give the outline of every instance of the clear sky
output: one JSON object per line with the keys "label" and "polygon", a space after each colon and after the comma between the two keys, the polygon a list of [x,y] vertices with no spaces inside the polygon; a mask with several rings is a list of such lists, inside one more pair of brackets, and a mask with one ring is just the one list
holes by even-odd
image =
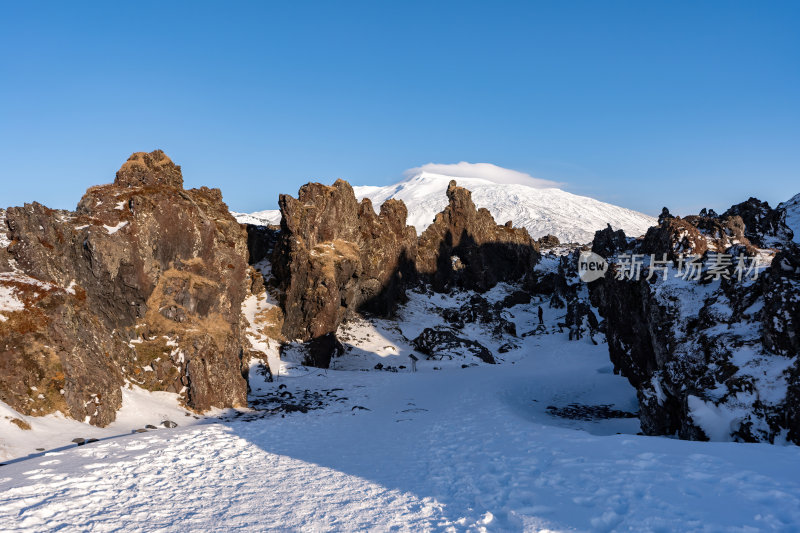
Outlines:
{"label": "clear sky", "polygon": [[354,184],[389,184],[402,178],[404,170],[429,163],[490,163],[566,184],[564,189],[653,214],[665,205],[682,215],[706,206],[720,210],[753,194],[774,204],[800,191],[800,2],[447,2],[395,2],[128,2],[2,2],[0,18],[0,203],[4,206],[37,200],[54,208],[73,208],[87,186],[110,181],[129,153],[162,148],[183,170],[187,186],[219,186],[231,209],[244,212],[276,207],[279,192],[295,193],[302,182],[347,179]]}

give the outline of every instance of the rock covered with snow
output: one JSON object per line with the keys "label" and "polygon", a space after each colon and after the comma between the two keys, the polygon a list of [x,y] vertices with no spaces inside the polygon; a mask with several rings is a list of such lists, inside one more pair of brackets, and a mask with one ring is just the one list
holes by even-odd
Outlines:
{"label": "rock covered with snow", "polygon": [[436,360],[471,357],[476,357],[486,363],[494,364],[495,360],[490,351],[484,346],[476,341],[459,337],[453,330],[441,328],[426,328],[413,342],[414,347],[430,359]]}
{"label": "rock covered with snow", "polygon": [[0,357],[0,399],[22,413],[38,415],[59,411],[76,419],[103,426],[113,421],[121,402],[120,388],[127,383],[181,394],[184,402],[195,410],[246,405],[247,382],[242,378],[241,355],[247,343],[241,328],[241,303],[246,293],[247,247],[244,231],[227,210],[218,189],[183,190],[180,170],[160,151],[134,154],[121,168],[114,184],[89,188],[74,212],[54,211],[36,203],[7,209],[9,265],[0,278],[0,285],[8,289],[24,304],[22,310],[2,311]]}
{"label": "rock covered with snow", "polygon": [[[704,210],[698,216],[677,217],[669,216],[664,218],[660,224],[649,228],[638,251],[644,254],[656,254],[661,258],[664,252],[670,260],[676,259],[682,254],[696,254],[701,255],[707,252],[725,252],[735,245],[739,245],[750,255],[755,254],[755,249],[746,235],[746,227],[741,217],[727,212],[721,216],[710,215]],[[751,231],[750,235],[757,235]]]}
{"label": "rock covered with snow", "polygon": [[[800,254],[793,244],[782,239],[779,252],[756,248],[750,241],[764,243],[785,234],[759,215],[744,213],[753,226],[748,228],[741,216],[743,203],[719,217],[707,212],[695,217],[664,217],[660,225],[650,229],[642,241],[631,241],[617,253],[644,254],[641,278],[619,275],[623,265],[619,257],[611,258],[612,267],[604,278],[589,284],[591,300],[603,316],[610,357],[616,368],[638,389],[642,430],[650,435],[675,435],[692,440],[723,440],[779,442],[786,439],[800,444],[798,401],[798,354],[800,285],[797,279]],[[695,254],[700,257],[701,279],[681,275],[681,254]],[[659,260],[666,254],[668,258],[666,278],[660,269],[648,280],[649,253]],[[744,275],[741,280],[735,271],[740,256],[758,269],[758,275]],[[734,255],[731,265],[724,266],[721,277],[712,273],[722,253]],[[609,236],[598,233],[595,242],[599,249]],[[750,205],[769,215],[759,201],[745,202]]]}
{"label": "rock covered with snow", "polygon": [[785,213],[784,218],[786,225],[793,231],[794,237],[794,242],[800,243],[800,195],[799,193],[786,202],[782,203],[777,208]]}
{"label": "rock covered with snow", "polygon": [[745,228],[744,234],[753,245],[763,248],[781,246],[783,242],[791,241],[793,237],[793,231],[786,223],[786,209],[772,209],[767,202],[763,202],[751,196],[747,201],[734,205],[724,213],[723,217],[740,216]]}

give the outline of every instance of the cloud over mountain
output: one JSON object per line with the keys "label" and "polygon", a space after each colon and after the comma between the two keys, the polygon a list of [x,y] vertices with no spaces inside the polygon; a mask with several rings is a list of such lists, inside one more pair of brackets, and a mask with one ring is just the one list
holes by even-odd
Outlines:
{"label": "cloud over mountain", "polygon": [[482,179],[500,184],[518,184],[538,188],[558,188],[565,184],[534,177],[527,173],[502,167],[489,163],[471,163],[463,161],[453,164],[428,163],[424,165],[406,170],[404,174],[410,178],[418,175],[424,172],[454,177]]}

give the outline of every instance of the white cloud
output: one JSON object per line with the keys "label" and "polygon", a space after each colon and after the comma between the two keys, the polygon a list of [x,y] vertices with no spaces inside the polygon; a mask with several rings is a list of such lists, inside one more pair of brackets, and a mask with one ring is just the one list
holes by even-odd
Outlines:
{"label": "white cloud", "polygon": [[479,178],[501,184],[521,184],[536,188],[544,188],[561,187],[563,183],[537,178],[523,172],[498,166],[490,163],[471,163],[463,161],[455,164],[442,164],[430,163],[417,167],[409,169],[403,173],[408,177],[412,177],[424,172],[439,174],[456,178]]}

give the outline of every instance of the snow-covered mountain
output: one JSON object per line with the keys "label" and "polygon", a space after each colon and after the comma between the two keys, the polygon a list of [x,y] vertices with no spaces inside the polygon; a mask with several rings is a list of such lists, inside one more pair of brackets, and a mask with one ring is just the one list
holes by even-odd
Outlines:
{"label": "snow-covered mountain", "polygon": [[239,223],[265,226],[266,225],[276,225],[280,223],[281,215],[280,210],[266,210],[249,213],[230,212],[236,218]]}
{"label": "snow-covered mountain", "polygon": [[799,193],[786,202],[779,204],[778,209],[786,209],[786,223],[794,233],[794,242],[800,242],[800,195]]}
{"label": "snow-covered mountain", "polygon": [[655,218],[638,212],[609,204],[587,197],[575,195],[556,188],[538,188],[522,184],[497,183],[489,179],[457,177],[423,171],[399,183],[385,187],[367,186],[353,187],[359,199],[369,197],[377,209],[386,200],[392,198],[403,200],[408,208],[410,222],[420,233],[432,222],[435,215],[447,205],[446,189],[450,180],[455,179],[459,185],[472,191],[472,197],[477,207],[486,207],[499,224],[512,220],[515,226],[527,228],[532,237],[537,238],[550,234],[557,236],[562,242],[585,243],[591,241],[596,230],[603,229],[610,223],[614,229],[623,229],[627,235],[635,237],[644,234],[648,228],[656,223]]}

